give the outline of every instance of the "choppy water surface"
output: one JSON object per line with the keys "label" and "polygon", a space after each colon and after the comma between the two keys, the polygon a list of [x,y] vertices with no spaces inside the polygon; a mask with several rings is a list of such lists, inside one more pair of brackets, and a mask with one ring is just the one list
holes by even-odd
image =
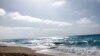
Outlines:
{"label": "choppy water surface", "polygon": [[56,56],[100,56],[100,34],[96,34],[94,35],[81,35],[69,36],[58,38],[42,38],[28,39],[12,39],[0,40],[1,44],[3,43],[6,44],[4,43],[8,44],[6,43],[16,45],[27,46],[38,51],[35,52],[41,53],[48,54]]}

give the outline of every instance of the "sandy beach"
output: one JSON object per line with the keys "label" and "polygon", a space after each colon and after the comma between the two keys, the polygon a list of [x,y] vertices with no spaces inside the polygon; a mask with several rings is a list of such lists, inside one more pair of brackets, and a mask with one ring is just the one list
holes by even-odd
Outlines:
{"label": "sandy beach", "polygon": [[35,53],[35,50],[31,50],[30,48],[25,47],[13,46],[0,45],[0,56],[51,56],[49,55],[42,54],[38,53]]}

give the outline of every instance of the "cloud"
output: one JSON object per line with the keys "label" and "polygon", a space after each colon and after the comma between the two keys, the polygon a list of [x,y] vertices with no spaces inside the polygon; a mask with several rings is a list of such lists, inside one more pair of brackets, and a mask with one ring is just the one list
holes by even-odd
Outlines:
{"label": "cloud", "polygon": [[0,16],[4,16],[6,14],[5,10],[0,8]]}
{"label": "cloud", "polygon": [[41,37],[45,37],[58,36],[62,36],[66,34],[67,33],[62,34],[62,30],[57,29],[59,28],[55,29],[49,29],[43,28],[45,29],[39,29],[32,27],[13,27],[5,26],[7,27],[3,26],[0,26],[0,37],[3,37],[0,39],[2,39],[6,38],[4,39],[9,38],[22,38],[22,37],[26,38],[24,37],[28,38]]}
{"label": "cloud", "polygon": [[48,20],[40,18],[38,18],[26,15],[22,15],[21,13],[17,12],[12,12],[8,13],[1,18],[0,21],[0,37],[5,38],[17,38],[24,37],[28,38],[41,37],[50,37],[59,36],[57,37],[61,36],[63,37],[67,35],[83,34],[90,34],[95,33],[93,34],[98,33],[100,33],[100,25],[96,22],[91,19],[91,16],[90,18],[88,17],[84,17],[77,20],[73,22],[69,22],[65,21],[65,22],[60,21],[56,21],[48,19]]}
{"label": "cloud", "polygon": [[78,25],[83,26],[88,26],[91,27],[89,26],[93,27],[97,27],[98,25],[98,24],[88,18],[84,17],[85,18],[82,18],[76,22]]}
{"label": "cloud", "polygon": [[42,24],[40,23],[44,24],[51,25],[64,26],[71,26],[72,24],[73,23],[63,22],[56,21],[50,20],[46,20],[38,18],[37,18],[30,16],[24,16],[19,13],[20,12],[15,12],[13,13],[9,13],[9,15],[8,16],[14,20],[24,21],[27,22],[34,23],[38,23]]}
{"label": "cloud", "polygon": [[100,2],[100,0],[95,0],[98,2]]}
{"label": "cloud", "polygon": [[[25,37],[29,38],[27,37],[34,37],[32,36],[34,33],[36,33],[32,30],[35,28],[29,27],[16,27],[4,26],[0,26],[0,37],[3,37],[1,38],[0,39],[2,39],[15,38],[24,38],[22,37],[27,38]],[[32,32],[33,32],[34,32],[33,34]]]}
{"label": "cloud", "polygon": [[19,30],[24,29],[22,30],[34,29],[33,27],[16,27],[4,26],[0,26],[0,29],[17,29],[15,30],[19,29],[17,30],[21,29]]}
{"label": "cloud", "polygon": [[77,20],[77,23],[82,24],[90,24],[94,22],[88,19],[89,18],[83,17],[85,18],[81,18],[78,22]]}
{"label": "cloud", "polygon": [[61,7],[67,2],[64,0],[57,0],[55,1],[54,1],[52,5],[55,6]]}

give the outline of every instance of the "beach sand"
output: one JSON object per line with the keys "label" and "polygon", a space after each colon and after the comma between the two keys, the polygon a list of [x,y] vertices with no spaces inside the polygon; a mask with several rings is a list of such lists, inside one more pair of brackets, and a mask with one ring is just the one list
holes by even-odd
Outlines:
{"label": "beach sand", "polygon": [[50,55],[43,54],[37,53],[35,53],[35,50],[29,49],[31,48],[17,46],[10,46],[0,45],[0,56],[52,56]]}

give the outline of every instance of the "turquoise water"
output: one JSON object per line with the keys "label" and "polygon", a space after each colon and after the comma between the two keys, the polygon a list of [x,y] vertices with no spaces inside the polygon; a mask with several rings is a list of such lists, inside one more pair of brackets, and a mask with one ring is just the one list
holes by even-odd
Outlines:
{"label": "turquoise water", "polygon": [[69,36],[66,38],[64,38],[64,44],[67,45],[72,45],[85,46],[100,46],[100,34],[96,34],[92,35],[79,35],[73,36]]}
{"label": "turquoise water", "polygon": [[63,37],[59,39],[59,38],[54,39],[52,38],[42,38],[28,39],[11,39],[1,40],[1,42],[2,42],[13,43],[11,42],[18,44],[38,44],[43,45],[47,44],[50,45],[54,44],[55,45],[60,45],[71,46],[75,45],[73,46],[100,46],[100,34],[95,34],[93,35],[79,35],[69,36]]}

